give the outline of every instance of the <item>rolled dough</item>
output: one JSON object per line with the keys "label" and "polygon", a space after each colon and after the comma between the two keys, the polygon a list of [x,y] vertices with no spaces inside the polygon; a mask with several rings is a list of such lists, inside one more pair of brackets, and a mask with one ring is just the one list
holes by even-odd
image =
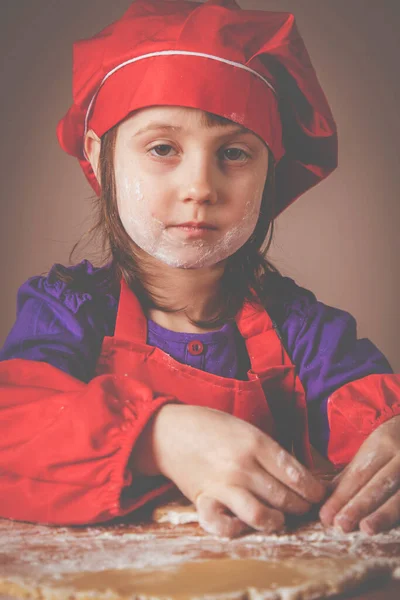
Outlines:
{"label": "rolled dough", "polygon": [[222,540],[207,534],[198,525],[193,507],[183,498],[154,511],[155,522],[147,522],[79,528],[59,528],[0,521],[0,569],[0,593],[15,598],[31,598],[35,600],[154,600],[158,599],[187,600],[314,600],[349,591],[364,582],[379,578],[389,580],[396,569],[400,570],[400,528],[371,538],[359,532],[344,534],[335,530],[324,531],[320,523],[303,524],[281,535],[264,535],[254,533],[232,540]]}

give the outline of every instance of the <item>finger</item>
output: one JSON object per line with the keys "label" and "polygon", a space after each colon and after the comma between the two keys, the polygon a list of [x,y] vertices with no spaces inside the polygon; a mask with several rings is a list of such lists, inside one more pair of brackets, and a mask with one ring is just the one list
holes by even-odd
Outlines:
{"label": "finger", "polygon": [[269,533],[280,531],[284,528],[285,520],[283,513],[266,505],[254,496],[250,491],[238,486],[228,486],[221,491],[218,495],[218,499],[235,515],[242,521],[254,529]]}
{"label": "finger", "polygon": [[334,520],[334,525],[340,527],[343,531],[348,532],[356,528],[362,519],[372,513],[382,505],[400,489],[400,458],[396,457],[383,468],[339,511]]}
{"label": "finger", "polygon": [[312,505],[295,492],[291,490],[268,473],[264,469],[257,465],[248,475],[248,489],[254,493],[260,500],[265,502],[270,506],[286,513],[300,515],[304,514],[310,510]]}
{"label": "finger", "polygon": [[350,465],[347,465],[344,469],[336,473],[332,478],[330,482],[330,488],[332,491],[337,488],[340,482],[346,474],[348,471]]}
{"label": "finger", "polygon": [[336,469],[328,472],[324,471],[312,471],[313,476],[319,480],[323,482],[327,489],[330,494],[336,488],[342,476],[343,472]]}
{"label": "finger", "polygon": [[224,537],[231,538],[236,537],[249,530],[249,526],[233,515],[229,515],[226,507],[217,500],[204,494],[200,494],[196,500],[196,506],[200,525],[206,532],[219,537]]}
{"label": "finger", "polygon": [[389,529],[400,522],[400,491],[397,491],[389,500],[378,509],[360,522],[360,530],[370,535],[376,534]]}
{"label": "finger", "polygon": [[359,452],[353,460],[337,478],[337,484],[332,494],[320,510],[319,516],[324,526],[329,526],[333,524],[335,517],[348,502],[373,478],[374,474],[380,471],[384,465],[390,461],[390,456],[384,453],[379,454],[374,450],[369,452]]}
{"label": "finger", "polygon": [[327,491],[327,487],[322,482],[312,475],[310,471],[302,465],[292,456],[273,440],[265,436],[261,450],[257,454],[257,459],[260,465],[276,479],[294,491],[305,500],[311,503],[320,503],[326,495]]}

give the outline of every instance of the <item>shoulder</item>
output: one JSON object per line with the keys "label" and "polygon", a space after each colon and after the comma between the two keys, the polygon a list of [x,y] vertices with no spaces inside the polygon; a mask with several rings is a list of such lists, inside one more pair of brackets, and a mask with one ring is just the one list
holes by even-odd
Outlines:
{"label": "shoulder", "polygon": [[290,277],[284,276],[279,273],[269,273],[266,277],[263,282],[266,298],[266,308],[272,318],[278,326],[282,326],[288,319],[295,320],[301,322],[310,314],[311,309],[316,307],[320,304],[313,292],[299,285]]}
{"label": "shoulder", "polygon": [[19,288],[17,299],[17,318],[6,339],[3,347],[0,351],[0,361],[16,358],[34,361],[46,362],[84,381],[88,381],[94,371],[94,362],[100,351],[103,336],[112,335],[115,325],[117,298],[114,291],[114,280],[112,270],[109,266],[96,268],[86,260],[77,265],[68,268],[58,264],[54,265],[47,275],[41,275],[30,278]]}
{"label": "shoulder", "polygon": [[340,308],[328,305],[318,299],[312,291],[297,284],[293,279],[279,275],[272,274],[270,281],[271,299],[265,307],[277,327],[289,337],[294,338],[301,329],[312,330],[317,336],[317,329],[345,329],[349,332],[355,333],[357,325],[355,318],[347,311]]}
{"label": "shoulder", "polygon": [[328,305],[318,299],[312,291],[299,285],[292,278],[281,276],[273,276],[270,283],[271,299],[270,304],[265,306],[287,349],[294,349],[305,342],[312,347],[316,347],[317,341],[322,343],[324,337],[324,344],[347,343],[356,338],[357,332],[357,322],[353,315],[343,309]]}
{"label": "shoulder", "polygon": [[273,309],[269,313],[290,356],[298,361],[306,358],[310,363],[312,355],[319,361],[330,356],[333,364],[337,362],[340,354],[348,353],[354,363],[356,354],[362,363],[372,356],[375,362],[384,361],[386,366],[386,360],[367,338],[357,339],[357,322],[354,316],[346,310],[323,303],[311,291],[296,284],[294,280],[282,276],[280,281],[275,282],[278,301]]}
{"label": "shoulder", "polygon": [[67,267],[60,264],[54,264],[47,275],[40,275],[32,277],[22,284],[18,291],[17,304],[17,313],[30,298],[55,306],[61,306],[73,313],[77,313],[83,305],[90,303],[99,303],[114,306],[118,303],[119,286],[115,280],[114,271],[111,264],[100,267],[94,267],[88,260],[84,260],[78,264]]}

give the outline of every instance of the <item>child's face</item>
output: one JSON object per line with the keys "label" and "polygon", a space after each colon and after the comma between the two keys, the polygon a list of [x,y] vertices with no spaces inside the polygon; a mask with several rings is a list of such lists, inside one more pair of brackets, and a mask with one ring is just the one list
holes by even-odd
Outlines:
{"label": "child's face", "polygon": [[[194,109],[161,106],[146,108],[136,112],[118,127],[114,159],[118,209],[124,228],[135,243],[153,257],[170,266],[181,268],[196,268],[209,267],[229,257],[249,239],[257,223],[268,166],[268,149],[258,137],[235,124],[207,126],[204,121],[204,112]],[[203,227],[181,226],[188,223],[203,223]]]}

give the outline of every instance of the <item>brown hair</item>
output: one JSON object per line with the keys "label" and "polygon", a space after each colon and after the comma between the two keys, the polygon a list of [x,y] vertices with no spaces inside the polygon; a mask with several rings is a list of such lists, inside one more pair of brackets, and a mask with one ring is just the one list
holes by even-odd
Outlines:
{"label": "brown hair", "polygon": [[[183,308],[175,309],[162,305],[150,291],[149,277],[141,266],[142,259],[146,255],[132,240],[126,232],[118,215],[114,169],[114,154],[118,124],[102,136],[99,163],[101,193],[100,197],[94,199],[96,211],[96,221],[84,237],[88,237],[89,241],[96,237],[100,237],[103,264],[111,261],[112,281],[116,288],[122,276],[136,295],[144,308],[157,308],[167,312],[175,312]],[[187,316],[193,324],[205,328],[222,326],[227,320],[232,320],[245,301],[261,302],[264,306],[268,306],[268,294],[273,291],[268,284],[270,274],[280,275],[278,269],[265,258],[272,242],[274,226],[275,199],[274,158],[269,150],[268,174],[263,192],[259,218],[254,231],[248,241],[227,260],[225,270],[221,280],[221,292],[224,299],[223,306],[217,315],[206,321],[196,321]],[[204,125],[210,127],[232,124],[231,120],[204,112]],[[73,284],[74,278],[61,269],[56,274],[61,279]],[[75,252],[83,240],[83,238],[73,246],[69,258],[71,263]]]}

